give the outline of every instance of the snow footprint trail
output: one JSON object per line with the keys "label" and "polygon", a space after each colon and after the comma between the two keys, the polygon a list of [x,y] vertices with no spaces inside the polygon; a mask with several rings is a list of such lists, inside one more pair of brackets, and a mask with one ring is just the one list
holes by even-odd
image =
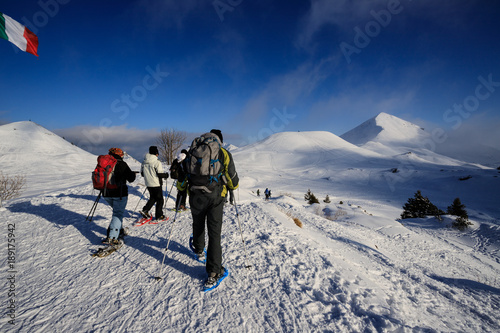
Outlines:
{"label": "snow footprint trail", "polygon": [[[164,302],[155,303],[154,308],[170,314],[167,318],[154,318],[161,324],[169,323],[170,327],[181,329],[189,322],[189,329],[196,330],[202,327],[214,330],[223,325],[236,325],[244,331],[300,331],[318,328],[335,331],[362,331],[367,329],[382,331],[403,328],[422,330],[436,329],[445,331],[450,327],[464,327],[445,316],[444,320],[434,311],[441,311],[447,300],[441,300],[434,283],[415,288],[415,282],[424,279],[432,281],[418,270],[404,270],[389,258],[360,246],[371,234],[359,226],[351,225],[347,228],[335,225],[333,233],[320,238],[314,228],[299,229],[280,211],[265,203],[241,204],[239,209],[249,253],[254,269],[248,274],[243,268],[244,255],[241,246],[234,210],[226,208],[223,234],[225,261],[233,274],[217,292],[200,299],[191,297],[200,291],[192,286],[193,278],[183,277],[167,287]],[[191,290],[189,306],[173,295],[185,293],[184,287]],[[321,218],[305,213],[306,225]],[[319,240],[330,245],[330,249],[316,246]],[[200,268],[200,280],[204,277],[203,267]],[[424,324],[420,323],[423,317],[430,317]],[[184,233],[189,234],[189,225]],[[443,291],[443,297],[447,298],[447,293]]]}
{"label": "snow footprint trail", "polygon": [[249,205],[240,205],[239,210],[253,268],[247,276],[242,263],[244,254],[239,243],[236,225],[231,226],[226,224],[225,234],[228,235],[224,242],[227,246],[226,262],[230,265],[234,262],[239,263],[237,274],[233,274],[233,280],[243,281],[246,277],[248,282],[244,281],[243,290],[237,290],[237,296],[241,296],[244,301],[240,304],[234,304],[239,307],[252,307],[246,311],[247,316],[245,320],[246,328],[251,328],[257,332],[269,330],[276,331],[300,331],[309,330],[313,327],[319,327],[323,324],[327,324],[327,320],[313,319],[318,317],[316,311],[324,311],[323,306],[310,306],[313,315],[301,309],[296,302],[301,298],[302,290],[293,283],[297,276],[310,268],[302,254],[294,245],[290,246],[288,236],[283,234],[284,229],[280,223],[276,223],[259,205],[253,203]]}
{"label": "snow footprint trail", "polygon": [[[497,327],[498,316],[493,307],[499,303],[498,294],[493,288],[494,295],[463,291],[437,282],[435,277],[424,267],[413,267],[411,263],[403,262],[397,254],[388,252],[384,254],[366,244],[373,244],[374,230],[351,224],[346,228],[339,224],[310,213],[300,212],[299,208],[294,212],[304,223],[304,229],[296,229],[291,220],[272,203],[262,205],[262,209],[284,225],[288,225],[288,236],[298,241],[293,250],[287,252],[293,259],[294,252],[300,250],[308,260],[307,264],[288,259],[294,279],[290,279],[290,285],[303,292],[293,297],[303,310],[314,308],[317,304],[305,306],[301,301],[305,292],[312,292],[312,299],[316,301],[324,297],[331,300],[333,295],[338,302],[330,314],[332,320],[337,322],[337,328],[341,328],[347,321],[350,327],[358,327],[360,331],[368,327],[375,330],[395,329],[403,327],[420,329],[457,330],[468,330],[471,326],[467,319],[457,321],[454,313],[462,313],[463,319],[472,316],[485,321],[489,327]],[[381,249],[398,249],[402,241],[392,242],[393,238],[381,234],[377,241]],[[317,253],[308,253],[309,247],[311,251],[319,251],[321,259],[329,263],[318,272],[325,274],[327,278],[312,274],[321,264]],[[484,308],[483,313],[479,314],[468,304],[479,304]],[[421,260],[428,256],[425,249],[420,252],[415,252],[415,257]],[[318,277],[325,287],[317,289]],[[419,246],[409,243],[408,247],[414,250]],[[287,293],[293,292],[294,288],[286,288]],[[454,311],[444,310],[445,307],[454,308]],[[333,290],[337,291],[330,294],[324,290]],[[461,295],[465,300],[450,295]],[[285,276],[286,272],[281,271],[279,276]],[[328,280],[331,275],[336,278]],[[335,272],[328,273],[333,270],[335,265]],[[332,309],[322,309],[327,312]],[[480,330],[480,325],[474,328]],[[307,268],[301,270],[302,265]],[[319,229],[323,235],[318,234]]]}
{"label": "snow footprint trail", "polygon": [[[275,321],[283,325],[283,330],[298,330],[309,327],[320,327],[328,330],[337,331],[348,330],[347,324],[357,326],[362,330],[364,319],[353,315],[353,309],[350,304],[355,302],[355,296],[350,292],[351,284],[358,283],[355,276],[347,277],[348,270],[334,262],[341,259],[330,250],[317,252],[316,247],[311,247],[307,242],[307,237],[304,230],[294,225],[291,219],[270,204],[262,204],[258,207],[270,215],[264,219],[271,225],[264,230],[268,230],[267,234],[261,238],[263,250],[259,253],[266,251],[266,255],[272,255],[268,263],[266,285],[259,285],[259,289],[264,291],[264,297],[269,294],[268,299],[274,307],[274,312],[280,314]],[[293,304],[294,313],[287,315],[288,304]],[[288,325],[290,321],[285,318],[296,318],[291,321],[295,325]]]}
{"label": "snow footprint trail", "polygon": [[[97,247],[107,228],[111,211],[105,204],[99,204],[94,222],[86,223],[85,218],[95,197],[89,195],[89,187],[79,187],[61,194],[18,201],[0,213],[1,220],[16,224],[19,243],[18,264],[19,278],[17,332],[62,331],[126,332],[139,331],[167,332],[190,331],[296,332],[309,331],[358,332],[367,331],[388,332],[397,330],[408,331],[494,331],[498,329],[500,297],[499,289],[474,280],[471,276],[498,269],[493,260],[470,259],[478,253],[463,251],[464,247],[433,235],[432,231],[386,223],[387,228],[379,228],[380,223],[356,223],[381,217],[355,214],[355,207],[345,215],[345,220],[329,221],[296,202],[277,199],[269,201],[245,201],[237,206],[252,270],[245,269],[245,256],[234,208],[228,204],[225,208],[222,238],[224,263],[232,273],[219,288],[208,294],[200,292],[206,275],[204,265],[193,260],[188,242],[192,230],[190,213],[180,214],[176,220],[164,270],[164,279],[159,282],[154,281],[163,256],[171,223],[132,228],[125,245],[120,251],[104,259],[91,258],[89,249]],[[303,222],[304,228],[298,228],[283,211],[289,211]],[[444,271],[453,267],[467,276],[455,279]],[[139,197],[135,193],[130,196],[128,209],[133,209]],[[6,331],[11,328],[3,318],[0,329]]]}

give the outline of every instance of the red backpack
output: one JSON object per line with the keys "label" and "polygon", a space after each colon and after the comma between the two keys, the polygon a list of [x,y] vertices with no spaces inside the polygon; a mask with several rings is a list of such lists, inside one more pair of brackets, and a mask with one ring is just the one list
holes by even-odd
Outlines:
{"label": "red backpack", "polygon": [[107,189],[117,189],[118,185],[116,184],[114,175],[114,171],[117,161],[113,156],[109,155],[100,155],[97,159],[97,165],[95,169],[92,173],[92,180],[94,189],[102,191],[105,193]]}

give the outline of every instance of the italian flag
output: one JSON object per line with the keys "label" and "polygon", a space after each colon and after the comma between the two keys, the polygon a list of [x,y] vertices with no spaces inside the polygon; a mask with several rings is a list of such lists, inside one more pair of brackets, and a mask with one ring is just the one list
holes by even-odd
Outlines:
{"label": "italian flag", "polygon": [[0,13],[0,37],[9,41],[16,45],[21,50],[32,54],[38,56],[37,52],[38,46],[38,37],[32,32],[24,26],[19,23],[8,16],[4,14]]}

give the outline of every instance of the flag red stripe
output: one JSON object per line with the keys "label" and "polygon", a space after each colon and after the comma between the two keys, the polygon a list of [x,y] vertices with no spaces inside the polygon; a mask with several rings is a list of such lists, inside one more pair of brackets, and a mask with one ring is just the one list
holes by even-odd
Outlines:
{"label": "flag red stripe", "polygon": [[27,28],[25,28],[24,33],[24,37],[25,37],[27,41],[26,52],[30,53],[36,56],[38,56],[37,52],[38,46],[38,37],[32,32]]}

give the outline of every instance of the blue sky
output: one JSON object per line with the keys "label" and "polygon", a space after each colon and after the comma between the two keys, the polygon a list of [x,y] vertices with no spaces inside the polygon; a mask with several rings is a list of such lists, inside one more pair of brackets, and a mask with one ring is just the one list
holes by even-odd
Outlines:
{"label": "blue sky", "polygon": [[1,2],[0,11],[26,25],[39,36],[38,57],[18,51],[8,41],[0,40],[2,78],[0,82],[0,122],[32,120],[95,153],[111,145],[120,145],[131,151],[146,150],[161,129],[172,128],[188,132],[190,137],[217,127],[223,131],[225,140],[239,146],[280,131],[326,130],[340,135],[382,111],[421,125],[427,129],[442,128],[450,132],[454,145],[459,144],[463,133],[469,133],[468,140],[500,148],[497,131],[500,120],[500,5],[498,1],[366,0],[311,0],[283,1],[255,0],[113,1],[41,0]]}

